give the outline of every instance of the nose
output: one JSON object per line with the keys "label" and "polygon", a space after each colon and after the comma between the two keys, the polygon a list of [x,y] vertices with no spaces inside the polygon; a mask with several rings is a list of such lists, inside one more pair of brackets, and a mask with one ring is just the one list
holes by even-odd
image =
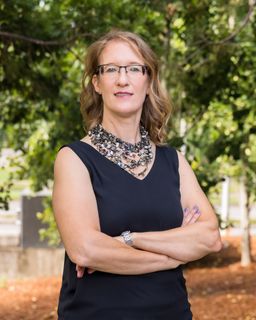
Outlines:
{"label": "nose", "polygon": [[128,75],[125,68],[120,68],[120,69],[117,75],[117,85],[122,86],[127,86],[129,83],[128,79]]}

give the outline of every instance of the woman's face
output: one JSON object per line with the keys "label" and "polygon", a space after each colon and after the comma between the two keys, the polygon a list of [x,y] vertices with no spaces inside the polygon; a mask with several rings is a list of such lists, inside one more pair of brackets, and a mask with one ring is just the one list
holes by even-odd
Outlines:
{"label": "woman's face", "polygon": [[[141,114],[142,108],[149,86],[149,80],[147,72],[141,72],[141,68],[136,67],[126,71],[125,68],[117,69],[115,72],[113,68],[107,66],[99,72],[99,74],[94,76],[92,80],[96,92],[102,95],[104,106],[104,113],[115,113],[121,116],[128,116],[136,114]],[[118,40],[112,40],[106,45],[101,54],[99,60],[99,65],[104,65],[109,64],[119,66],[144,65],[144,62],[142,58],[128,43]]]}

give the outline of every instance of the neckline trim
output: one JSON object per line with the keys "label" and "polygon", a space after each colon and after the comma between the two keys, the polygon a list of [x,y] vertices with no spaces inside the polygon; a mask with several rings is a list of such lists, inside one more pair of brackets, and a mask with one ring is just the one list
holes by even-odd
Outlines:
{"label": "neckline trim", "polygon": [[140,182],[147,180],[148,180],[152,173],[155,169],[158,157],[159,149],[157,145],[155,145],[155,155],[153,161],[153,163],[149,171],[145,177],[143,179],[137,178],[130,173],[126,170],[122,168],[106,157],[99,152],[98,150],[88,143],[84,141],[80,140],[77,141],[80,142],[82,144],[89,146],[89,149],[93,150],[102,158],[106,159],[107,162],[118,168],[123,172],[133,179]]}

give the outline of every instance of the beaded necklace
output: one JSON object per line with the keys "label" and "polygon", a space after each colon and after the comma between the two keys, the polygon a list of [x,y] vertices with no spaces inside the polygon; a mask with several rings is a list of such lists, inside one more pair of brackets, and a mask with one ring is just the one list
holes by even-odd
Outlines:
{"label": "beaded necklace", "polygon": [[[99,124],[87,132],[90,138],[92,143],[100,153],[123,169],[128,171],[131,174],[136,177],[144,177],[147,170],[149,164],[153,158],[152,148],[149,137],[148,133],[141,124],[140,127],[141,140],[137,143],[133,144],[126,142],[115,136],[111,133],[105,130],[101,124]],[[140,172],[136,174],[133,170],[141,166],[146,167]]]}

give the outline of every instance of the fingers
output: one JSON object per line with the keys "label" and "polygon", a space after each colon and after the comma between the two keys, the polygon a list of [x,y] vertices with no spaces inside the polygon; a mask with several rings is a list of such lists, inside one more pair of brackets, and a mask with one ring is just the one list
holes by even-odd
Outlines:
{"label": "fingers", "polygon": [[188,224],[191,219],[192,215],[192,214],[189,208],[185,208],[183,212],[183,219],[182,226],[184,226]]}
{"label": "fingers", "polygon": [[195,223],[198,219],[199,218],[201,213],[198,207],[198,206],[194,205],[192,209],[186,208],[184,210],[184,214],[183,219],[182,226],[186,226],[186,225]]}
{"label": "fingers", "polygon": [[[76,265],[76,269],[77,275],[78,278],[82,278],[84,276],[85,268],[85,267],[80,266]],[[96,271],[96,270],[89,268],[87,270],[88,274],[91,274]]]}
{"label": "fingers", "polygon": [[77,275],[78,278],[82,278],[84,274],[85,268],[85,267],[80,266],[76,265],[76,269]]}
{"label": "fingers", "polygon": [[90,274],[91,274],[97,270],[95,270],[90,268],[89,267],[87,271],[89,275]]}
{"label": "fingers", "polygon": [[198,207],[196,206],[194,206],[192,210],[193,214],[193,215],[190,221],[189,220],[189,224],[195,223],[198,219],[200,217],[201,213]]}

